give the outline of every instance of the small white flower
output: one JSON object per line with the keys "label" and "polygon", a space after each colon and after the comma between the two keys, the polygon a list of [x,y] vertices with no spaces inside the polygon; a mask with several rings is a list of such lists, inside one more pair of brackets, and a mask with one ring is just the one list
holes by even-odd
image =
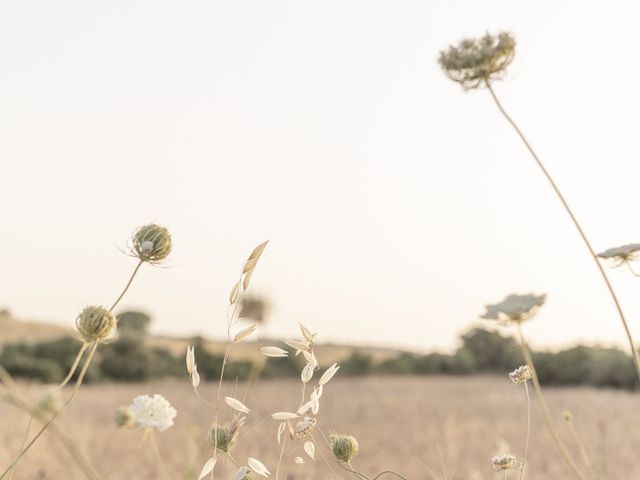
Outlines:
{"label": "small white flower", "polygon": [[312,344],[315,342],[315,338],[316,334],[312,333],[308,328],[301,323],[299,323],[299,327],[302,334],[305,339]]}
{"label": "small white flower", "polygon": [[262,354],[268,357],[272,357],[276,358],[281,357],[287,357],[289,353],[285,350],[281,348],[273,346],[265,346],[260,348],[260,350]]}
{"label": "small white flower", "polygon": [[144,240],[140,245],[140,252],[143,253],[150,253],[154,248],[154,244],[153,242],[149,240]]}
{"label": "small white flower", "polygon": [[634,260],[640,258],[640,244],[636,243],[634,244],[629,244],[623,245],[618,247],[610,248],[596,255],[599,257],[605,259],[614,259],[623,261],[630,260]]}
{"label": "small white flower", "polygon": [[494,471],[497,471],[513,469],[517,466],[517,459],[512,455],[505,455],[501,456],[497,456],[492,458],[492,466]]}
{"label": "small white flower", "polygon": [[320,379],[319,382],[320,385],[323,385],[330,381],[339,369],[340,367],[335,363],[327,369],[323,374]]}
{"label": "small white flower", "polygon": [[188,373],[192,373],[195,366],[195,361],[194,348],[193,346],[189,346],[187,347],[186,360],[186,364]]}
{"label": "small white flower", "polygon": [[508,375],[510,379],[514,385],[518,385],[532,378],[532,373],[528,365],[524,365],[519,367]]}
{"label": "small white flower", "polygon": [[135,423],[142,428],[153,428],[161,431],[165,430],[173,425],[177,412],[165,398],[161,394],[156,394],[152,397],[149,395],[140,395],[135,398],[129,408],[133,415]]}
{"label": "small white flower", "polygon": [[486,306],[486,312],[480,318],[496,320],[506,323],[513,322],[519,323],[534,316],[538,308],[544,304],[546,297],[545,293],[541,295],[527,294],[522,295],[516,294],[511,294],[505,298],[502,302],[495,304]]}
{"label": "small white flower", "polygon": [[248,464],[251,469],[255,473],[264,477],[268,477],[270,474],[270,472],[263,463],[256,459],[249,456],[248,460]]}

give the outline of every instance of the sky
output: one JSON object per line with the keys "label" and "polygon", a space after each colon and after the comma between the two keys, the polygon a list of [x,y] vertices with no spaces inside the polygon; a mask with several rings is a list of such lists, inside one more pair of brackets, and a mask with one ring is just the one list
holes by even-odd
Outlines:
{"label": "sky", "polygon": [[[251,291],[270,298],[270,319],[261,336],[296,336],[298,320],[318,332],[320,341],[399,346],[422,350],[455,348],[459,333],[479,322],[485,304],[498,302],[511,292],[548,293],[548,302],[524,328],[533,346],[554,348],[578,342],[625,345],[624,332],[595,266],[554,194],[485,90],[466,92],[443,76],[436,61],[439,50],[464,37],[508,29],[518,40],[516,58],[495,91],[530,139],[574,209],[596,250],[640,241],[637,186],[640,170],[638,141],[637,35],[640,7],[636,2],[537,1],[304,0],[174,1],[113,0],[109,2],[10,0],[0,3],[0,304],[21,318],[71,325],[83,305],[112,303],[136,264],[122,252],[133,229],[153,221],[171,229],[175,248],[165,269],[145,265],[121,305],[123,309],[142,309],[153,316],[155,333],[224,335],[227,298],[244,259],[256,244],[271,240],[252,279]],[[640,280],[622,269],[608,270],[633,330],[640,336]]]}

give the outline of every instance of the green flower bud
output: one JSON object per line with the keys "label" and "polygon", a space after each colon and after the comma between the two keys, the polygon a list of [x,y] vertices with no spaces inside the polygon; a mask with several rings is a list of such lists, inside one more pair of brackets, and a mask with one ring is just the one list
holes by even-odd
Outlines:
{"label": "green flower bud", "polygon": [[115,316],[108,310],[104,307],[100,306],[86,306],[76,319],[76,325],[78,332],[83,340],[88,343],[103,341],[113,333],[117,327],[117,321]]}
{"label": "green flower bud", "polygon": [[132,244],[131,248],[132,254],[141,260],[151,263],[157,263],[163,260],[170,254],[172,246],[171,235],[167,229],[155,224],[150,224],[138,228],[134,233],[131,240]]}
{"label": "green flower bud", "polygon": [[135,423],[135,418],[133,413],[129,407],[130,406],[121,406],[116,410],[114,418],[114,423],[119,427],[126,427],[131,426]]}
{"label": "green flower bud", "polygon": [[347,463],[359,453],[359,446],[357,440],[353,436],[338,434],[330,434],[331,448],[334,457],[340,462]]}

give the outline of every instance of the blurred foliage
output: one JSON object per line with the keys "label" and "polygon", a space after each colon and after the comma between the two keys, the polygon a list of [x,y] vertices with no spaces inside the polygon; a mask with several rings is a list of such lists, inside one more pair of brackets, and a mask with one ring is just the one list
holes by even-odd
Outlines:
{"label": "blurred foliage", "polygon": [[[453,354],[435,353],[422,354],[402,352],[381,360],[368,353],[366,349],[354,349],[349,356],[340,362],[342,376],[385,375],[450,375],[491,374],[506,375],[524,362],[515,339],[490,330],[474,327],[460,334],[460,345]],[[119,316],[119,337],[114,341],[101,346],[94,362],[88,372],[87,380],[142,381],[158,377],[171,376],[187,378],[184,355],[175,355],[167,349],[149,346],[146,333],[152,318],[141,312],[125,312]],[[614,348],[590,347],[578,345],[558,352],[538,351],[533,356],[541,383],[560,386],[579,385],[631,389],[637,386],[631,358],[622,351]],[[0,363],[14,376],[48,383],[59,382],[72,364],[82,343],[71,336],[32,344],[20,343],[4,345],[0,354]],[[255,361],[233,357],[224,369],[227,380],[246,380],[252,378],[299,377],[305,360],[301,355],[296,356],[290,350],[290,356],[282,358],[259,358]],[[220,377],[223,355],[207,350],[203,337],[196,337],[189,343],[195,346],[195,357],[202,380],[215,381]]]}

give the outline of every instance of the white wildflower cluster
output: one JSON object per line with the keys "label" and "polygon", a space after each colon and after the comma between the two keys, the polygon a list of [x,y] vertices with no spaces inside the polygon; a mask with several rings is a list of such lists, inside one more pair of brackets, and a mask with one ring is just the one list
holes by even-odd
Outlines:
{"label": "white wildflower cluster", "polygon": [[508,470],[516,468],[517,464],[517,460],[515,456],[511,455],[504,455],[500,456],[496,456],[491,459],[492,467],[494,471],[499,471]]}
{"label": "white wildflower cluster", "polygon": [[502,302],[490,305],[486,305],[486,312],[480,318],[495,320],[505,324],[512,323],[520,323],[531,318],[536,314],[539,307],[545,303],[546,298],[545,294],[538,295],[532,294],[511,294],[505,298]]}
{"label": "white wildflower cluster", "polygon": [[622,265],[626,265],[631,272],[636,276],[640,276],[640,273],[634,270],[631,263],[640,259],[640,244],[635,243],[633,244],[628,244],[608,249],[601,253],[597,254],[598,257],[608,261],[613,268],[619,267]]}
{"label": "white wildflower cluster", "polygon": [[128,408],[128,410],[133,418],[134,424],[142,428],[157,429],[155,430],[164,431],[173,425],[177,412],[172,406],[166,398],[159,394],[151,395],[141,395],[136,397]]}
{"label": "white wildflower cluster", "polygon": [[524,365],[519,367],[510,373],[509,374],[510,379],[514,385],[518,385],[523,383],[532,378],[532,374],[531,370],[528,365]]}

